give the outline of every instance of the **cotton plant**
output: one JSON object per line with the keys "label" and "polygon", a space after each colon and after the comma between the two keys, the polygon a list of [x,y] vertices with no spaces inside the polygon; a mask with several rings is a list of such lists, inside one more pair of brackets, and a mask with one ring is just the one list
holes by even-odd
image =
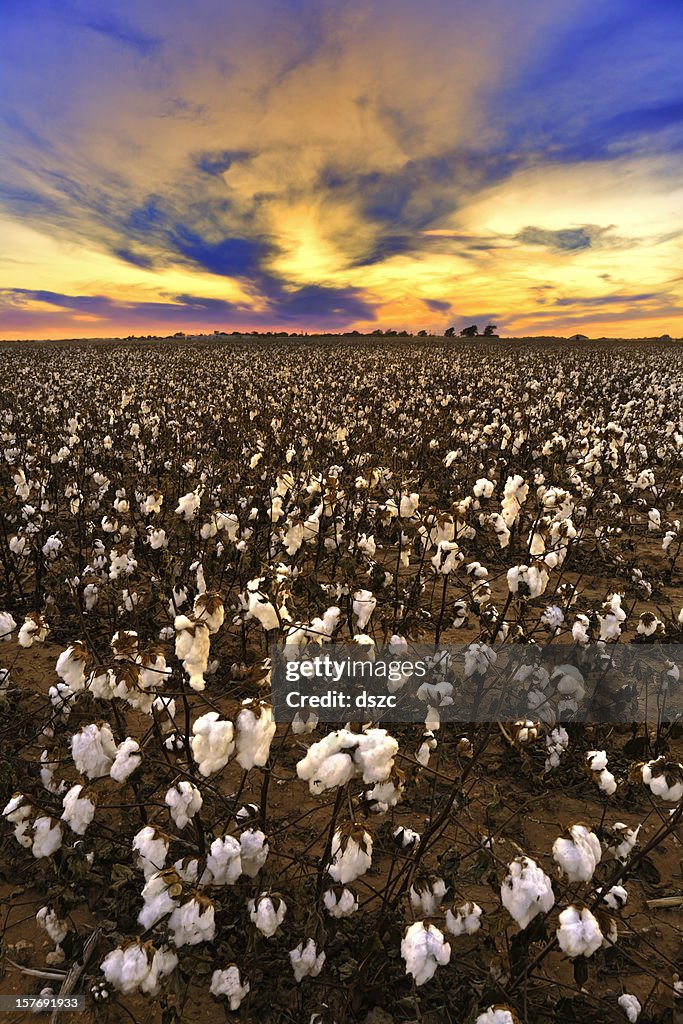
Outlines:
{"label": "cotton plant", "polygon": [[[49,633],[49,627],[43,615],[36,613],[28,613],[18,633],[18,642],[21,647],[26,649],[32,647],[35,642],[43,644]],[[0,622],[0,633],[2,630],[2,626]]]}
{"label": "cotton plant", "polygon": [[179,900],[183,891],[182,882],[175,868],[166,868],[151,875],[147,880],[142,890],[143,907],[138,915],[138,923],[144,930],[148,930],[164,918],[172,913],[179,905]]}
{"label": "cotton plant", "polygon": [[77,770],[82,774],[93,780],[109,775],[117,757],[118,749],[111,728],[107,722],[86,724],[71,737],[71,753]]}
{"label": "cotton plant", "polygon": [[248,828],[241,832],[239,838],[241,869],[244,875],[254,879],[265,865],[269,854],[269,844],[265,835],[260,829]]}
{"label": "cotton plant", "polygon": [[580,824],[570,825],[567,831],[567,835],[557,838],[553,845],[553,857],[559,867],[560,872],[566,876],[569,882],[573,883],[590,881],[602,856],[602,851],[599,839],[587,826]]}
{"label": "cotton plant", "polygon": [[206,621],[197,621],[192,617],[182,614],[176,616],[174,621],[175,639],[175,656],[180,660],[187,675],[191,689],[200,692],[204,690],[206,686],[205,675],[208,668],[210,649],[210,628]]}
{"label": "cotton plant", "polygon": [[436,915],[445,897],[447,889],[446,883],[441,877],[427,875],[412,884],[409,893],[411,907],[414,913],[423,917],[432,917]]}
{"label": "cotton plant", "polygon": [[[245,869],[242,860],[242,844],[235,837],[227,834],[215,838],[211,843],[206,859],[205,869],[201,879],[201,884],[217,886],[234,885]],[[246,863],[251,870],[255,861],[259,857],[255,850],[251,852],[245,843]],[[243,873],[249,874],[248,870]],[[250,851],[253,855],[249,856]]]}
{"label": "cotton plant", "polygon": [[297,776],[309,784],[310,793],[316,794],[345,784],[359,774],[367,784],[383,782],[390,776],[399,744],[385,730],[372,728],[363,733],[353,733],[347,729],[336,730],[310,746],[305,757],[297,763]]}
{"label": "cotton plant", "polygon": [[503,1005],[498,1004],[490,1006],[482,1013],[477,1016],[475,1024],[520,1024],[520,1020],[513,1010]]}

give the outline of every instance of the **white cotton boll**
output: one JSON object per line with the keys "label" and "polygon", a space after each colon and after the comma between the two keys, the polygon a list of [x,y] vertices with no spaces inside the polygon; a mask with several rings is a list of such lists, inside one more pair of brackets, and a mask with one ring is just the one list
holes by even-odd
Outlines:
{"label": "white cotton boll", "polygon": [[210,993],[215,996],[225,996],[228,1000],[230,1010],[234,1012],[238,1010],[241,1003],[250,991],[250,985],[248,981],[241,982],[239,967],[233,964],[222,970],[214,970],[210,987]]}
{"label": "white cotton boll", "polygon": [[628,894],[626,888],[620,885],[613,885],[603,897],[604,902],[613,910],[617,911],[623,909],[628,900]]}
{"label": "white cotton boll", "polygon": [[406,973],[413,976],[416,986],[422,986],[434,976],[437,966],[445,966],[450,962],[451,952],[450,944],[446,942],[442,932],[433,925],[419,921],[407,928],[401,943],[401,955],[406,965]]}
{"label": "white cotton boll", "polygon": [[373,844],[371,836],[360,826],[353,826],[350,831],[343,832],[340,828],[335,831],[332,843],[330,863],[327,870],[333,880],[341,884],[352,882],[366,872],[372,864],[372,854]]}
{"label": "white cotton boll", "polygon": [[568,830],[568,837],[560,837],[553,843],[553,857],[570,882],[585,882],[590,881],[601,858],[602,852],[598,837],[584,825],[577,824],[571,826]]}
{"label": "white cotton boll", "polygon": [[591,771],[600,772],[607,766],[608,760],[605,750],[591,750],[586,753],[586,759],[588,763],[588,766]]}
{"label": "white cotton boll", "polygon": [[474,483],[473,492],[474,496],[478,499],[485,498],[489,498],[493,495],[495,488],[494,482],[486,478],[480,478]]}
{"label": "white cotton boll", "polygon": [[87,794],[82,785],[76,784],[66,793],[62,800],[63,810],[61,817],[67,824],[72,831],[79,835],[84,835],[94,817],[96,808],[96,799],[94,794]]}
{"label": "white cotton boll", "polygon": [[211,635],[213,635],[219,631],[224,622],[225,614],[224,603],[221,597],[217,593],[206,591],[199,594],[195,599],[193,609],[194,621],[206,623]]}
{"label": "white cotton boll", "polygon": [[198,872],[199,862],[197,857],[187,856],[174,862],[173,867],[181,881],[188,883],[195,884],[198,882]]}
{"label": "white cotton boll", "polygon": [[537,915],[548,913],[554,905],[555,900],[550,879],[536,863],[533,859],[523,856],[515,859],[509,864],[507,873],[501,886],[501,902],[523,931]]}
{"label": "white cotton boll", "polygon": [[187,780],[182,780],[168,790],[165,796],[165,803],[170,809],[171,816],[177,828],[184,829],[193,817],[202,807],[203,800],[199,789]]}
{"label": "white cotton boll", "polygon": [[572,958],[579,956],[591,957],[603,943],[603,936],[597,920],[587,907],[580,910],[571,905],[559,914],[559,926],[556,931],[556,936],[561,949],[566,954]]}
{"label": "white cotton boll", "polygon": [[428,917],[434,916],[444,899],[447,889],[445,881],[441,878],[426,879],[412,885],[409,892],[411,907],[415,913]]}
{"label": "white cotton boll", "polygon": [[477,1016],[475,1024],[519,1024],[519,1019],[513,1011],[504,1006],[496,1005],[487,1008],[485,1012]]}
{"label": "white cotton boll", "polygon": [[210,941],[215,937],[214,905],[208,898],[202,895],[197,895],[189,898],[182,903],[173,911],[168,920],[168,926],[174,945],[179,948],[185,945],[195,945],[201,942]]}
{"label": "white cotton boll", "polygon": [[68,685],[73,692],[81,691],[85,686],[85,672],[87,653],[84,645],[77,641],[60,654],[56,664],[56,672],[62,681]]}
{"label": "white cotton boll", "polygon": [[213,840],[206,861],[206,867],[201,879],[201,884],[222,886],[234,884],[242,873],[241,847],[236,837],[225,835]]}
{"label": "white cotton boll", "polygon": [[449,909],[446,913],[446,928],[453,936],[458,937],[462,935],[473,935],[480,929],[482,910],[476,903],[468,901],[452,911]]}
{"label": "white cotton boll", "polygon": [[228,762],[235,748],[233,737],[234,731],[232,722],[220,719],[217,712],[212,711],[207,713],[199,718],[193,723],[190,741],[193,756],[198,765],[201,776],[206,777],[222,769]]}
{"label": "white cotton boll", "polygon": [[248,770],[255,766],[262,767],[266,764],[269,755],[271,743],[276,731],[276,725],[273,718],[272,707],[263,701],[250,700],[244,702],[235,722],[236,738],[236,759],[243,769]]}
{"label": "white cotton boll", "polygon": [[639,824],[634,830],[622,822],[616,822],[611,830],[614,835],[613,841],[606,844],[607,848],[607,853],[616,859],[622,862],[626,862],[630,856],[637,842],[638,835],[641,827]]}
{"label": "white cotton boll", "polygon": [[305,717],[297,710],[291,725],[292,731],[294,735],[310,734],[315,730],[318,724],[319,720],[318,716],[312,711],[308,712]]}
{"label": "white cotton boll", "polygon": [[507,574],[508,586],[511,593],[523,598],[534,599],[542,595],[547,587],[549,576],[545,569],[534,566],[519,565],[508,570]]}
{"label": "white cotton boll", "polygon": [[36,921],[39,927],[43,929],[54,944],[59,947],[66,937],[69,930],[69,926],[67,921],[59,918],[59,917],[51,906],[43,906],[36,914]]}
{"label": "white cotton boll", "polygon": [[379,814],[386,814],[390,808],[394,807],[400,802],[404,789],[403,777],[395,772],[391,778],[383,782],[376,783],[373,788],[365,792],[365,798],[368,802],[372,811]]}
{"label": "white cotton boll", "polygon": [[137,866],[143,870],[145,878],[149,879],[154,873],[163,869],[167,858],[169,846],[169,838],[159,830],[151,826],[147,825],[137,832],[132,841],[132,848]]}
{"label": "white cotton boll", "polygon": [[183,889],[177,872],[172,868],[157,872],[150,876],[142,890],[143,908],[139,913],[137,919],[142,928],[146,930],[152,927],[165,916],[172,913],[178,906],[178,899]]}
{"label": "white cotton boll", "polygon": [[287,910],[286,902],[278,894],[262,893],[258,898],[248,900],[248,908],[251,921],[262,934],[269,938],[273,936],[283,921]]}
{"label": "white cotton boll", "polygon": [[641,769],[643,782],[648,786],[652,793],[667,802],[677,803],[683,799],[683,765],[675,762],[667,762],[665,756],[645,763]]}
{"label": "white cotton boll", "polygon": [[178,504],[175,510],[176,514],[183,517],[185,522],[191,522],[194,518],[200,505],[201,500],[199,491],[199,488],[180,497]]}
{"label": "white cotton boll", "polygon": [[625,993],[618,998],[617,1002],[619,1006],[625,1013],[627,1021],[631,1024],[635,1024],[641,1012],[642,1008],[641,1004],[635,995]]}
{"label": "white cotton boll", "polygon": [[203,622],[197,622],[185,615],[177,615],[174,621],[174,628],[176,633],[175,648],[176,657],[183,662],[183,667],[189,678],[189,686],[196,691],[204,691],[205,685],[204,674],[207,670],[210,651],[210,634],[208,625]]}
{"label": "white cotton boll", "polygon": [[138,991],[148,995],[157,995],[159,991],[159,982],[174,970],[178,962],[176,954],[165,945],[156,950],[147,944],[143,946],[140,939],[136,939],[130,944],[113,949],[105,958],[100,967],[108,983],[123,994],[131,994]]}
{"label": "white cotton boll", "polygon": [[600,635],[599,639],[603,641],[619,639],[622,625],[626,618],[626,612],[621,608],[622,594],[611,594],[603,605],[603,612],[599,615],[600,631]]}
{"label": "white cotton boll", "polygon": [[32,854],[37,859],[48,857],[57,851],[62,845],[62,835],[60,823],[48,816],[39,816],[32,825],[33,833]]}
{"label": "white cotton boll", "polygon": [[330,916],[336,919],[346,918],[350,916],[358,910],[358,899],[352,891],[346,888],[342,888],[340,892],[331,887],[324,894],[323,899],[324,905]]}
{"label": "white cotton boll", "polygon": [[83,727],[71,737],[71,752],[77,770],[91,779],[108,776],[117,754],[117,749],[110,726],[106,723],[99,725],[93,723]]}
{"label": "white cotton boll", "polygon": [[19,631],[18,637],[18,641],[21,647],[26,648],[31,648],[34,642],[43,643],[49,632],[49,628],[42,615],[35,613],[28,613],[23,624]]}
{"label": "white cotton boll", "polygon": [[247,582],[247,610],[249,615],[257,620],[265,631],[269,631],[279,628],[280,622],[277,611],[267,595],[259,590],[264,577],[258,577]]}
{"label": "white cotton boll", "polygon": [[136,770],[140,763],[142,758],[142,754],[138,742],[130,737],[128,737],[118,745],[114,762],[111,767],[109,773],[111,778],[118,783],[122,783],[126,781],[132,773]]}
{"label": "white cotton boll", "polygon": [[305,757],[297,763],[297,776],[308,783],[311,794],[318,794],[328,789],[343,785],[353,777],[356,771],[356,766],[353,761],[352,752],[356,745],[358,737],[347,730],[343,729],[329,734],[309,748]]}
{"label": "white cotton boll", "polygon": [[324,950],[318,953],[315,941],[310,937],[305,944],[301,942],[297,947],[289,952],[291,962],[296,982],[300,983],[305,977],[315,977],[321,973],[326,957]]}
{"label": "white cotton boll", "polygon": [[265,835],[262,831],[255,829],[247,829],[240,834],[240,847],[242,871],[247,877],[254,878],[266,863],[269,851],[269,845]]}
{"label": "white cotton boll", "polygon": [[366,628],[377,604],[377,600],[370,590],[360,590],[353,594],[353,613],[357,618],[356,628],[361,632]]}
{"label": "white cotton boll", "polygon": [[587,644],[590,638],[589,635],[590,622],[587,616],[583,614],[578,614],[572,628],[572,637],[575,642],[581,644]]}
{"label": "white cotton boll", "polygon": [[394,841],[404,849],[416,849],[420,842],[420,834],[416,831],[410,828],[403,826],[397,826],[392,833]]}
{"label": "white cotton boll", "polygon": [[357,737],[357,745],[353,754],[353,758],[356,770],[362,774],[363,781],[368,784],[386,780],[392,771],[394,760],[399,748],[398,742],[383,729],[372,728]]}

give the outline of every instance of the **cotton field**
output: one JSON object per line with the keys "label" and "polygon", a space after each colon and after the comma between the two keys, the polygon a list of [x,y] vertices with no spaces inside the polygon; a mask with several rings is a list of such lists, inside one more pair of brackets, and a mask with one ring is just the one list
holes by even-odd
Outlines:
{"label": "cotton field", "polygon": [[[683,643],[683,352],[676,344],[580,344],[422,339],[232,339],[179,342],[18,344],[0,348],[0,573],[0,897],[0,992],[83,993],[86,1011],[66,1020],[159,1022],[233,1020],[301,1024],[521,1024],[528,1021],[667,1022],[683,1020],[683,729],[668,708],[676,703],[683,652],[657,677],[646,721],[579,721],[581,675],[568,663],[554,680],[529,677],[525,718],[458,725],[441,721],[443,709],[458,699],[447,673],[426,695],[424,722],[410,725],[363,720],[325,724],[310,710],[286,724],[275,720],[270,698],[272,645],[467,644],[474,671],[493,645],[675,645]],[[561,695],[562,720],[549,720],[540,706],[552,684]]]}

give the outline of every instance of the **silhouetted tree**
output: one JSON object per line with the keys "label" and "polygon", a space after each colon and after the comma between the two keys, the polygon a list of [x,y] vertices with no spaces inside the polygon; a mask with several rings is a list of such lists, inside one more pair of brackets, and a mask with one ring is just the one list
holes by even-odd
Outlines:
{"label": "silhouetted tree", "polygon": [[473,337],[479,334],[478,326],[475,324],[462,329],[459,334],[464,337]]}
{"label": "silhouetted tree", "polygon": [[449,328],[445,330],[444,335],[446,337],[453,337],[455,333],[455,327],[449,327]]}
{"label": "silhouetted tree", "polygon": [[497,325],[490,324],[486,326],[484,332],[484,336],[490,336],[494,335],[497,330]]}

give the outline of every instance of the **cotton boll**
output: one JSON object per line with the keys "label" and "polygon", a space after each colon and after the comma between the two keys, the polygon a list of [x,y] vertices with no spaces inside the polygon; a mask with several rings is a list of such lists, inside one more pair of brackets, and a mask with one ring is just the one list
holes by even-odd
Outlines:
{"label": "cotton boll", "polygon": [[192,727],[192,735],[190,742],[193,756],[197,763],[201,775],[207,777],[216,772],[220,771],[228,762],[235,748],[233,737],[234,731],[232,722],[220,719],[217,712],[211,711],[195,720]]}
{"label": "cotton boll", "polygon": [[276,729],[271,706],[263,701],[250,700],[244,702],[236,720],[236,759],[243,769],[248,770],[255,766],[263,767],[267,762],[270,750],[270,746]]}
{"label": "cotton boll", "polygon": [[195,945],[205,941],[211,941],[215,936],[214,906],[211,900],[201,894],[197,894],[188,898],[173,910],[168,920],[168,926],[174,945],[179,948],[185,945]]}
{"label": "cotton boll", "polygon": [[62,846],[62,833],[60,823],[48,816],[39,816],[33,823],[33,840],[31,848],[33,856],[37,859],[51,856]]}
{"label": "cotton boll", "polygon": [[554,905],[555,900],[550,879],[533,859],[522,856],[515,859],[509,864],[507,873],[501,886],[501,902],[523,931],[537,915],[548,913]]}
{"label": "cotton boll", "polygon": [[241,845],[233,836],[225,835],[213,840],[206,861],[206,867],[201,879],[201,885],[233,885],[242,874]]}
{"label": "cotton boll", "polygon": [[36,914],[36,921],[39,927],[45,931],[56,947],[59,947],[66,937],[69,930],[69,925],[67,921],[59,918],[52,906],[43,906]]}
{"label": "cotton boll", "polygon": [[137,832],[132,841],[132,848],[137,866],[143,870],[145,878],[149,879],[154,873],[164,868],[169,846],[169,838],[157,828],[147,825]]}
{"label": "cotton boll", "polygon": [[372,812],[379,814],[385,814],[400,802],[405,786],[405,779],[403,773],[394,768],[389,778],[385,781],[376,783],[373,788],[365,791],[365,799],[369,805]]}
{"label": "cotton boll", "polygon": [[207,591],[198,595],[195,600],[193,613],[195,621],[205,623],[212,635],[218,632],[224,622],[225,613],[223,600],[217,593]]}
{"label": "cotton boll", "polygon": [[446,911],[446,927],[451,934],[456,937],[463,935],[473,935],[480,929],[482,910],[476,903],[468,901],[460,906]]}
{"label": "cotton boll", "polygon": [[318,724],[319,719],[315,712],[310,711],[304,716],[297,710],[291,725],[292,731],[294,735],[298,735],[309,734],[314,731]]}
{"label": "cotton boll", "polygon": [[356,628],[361,632],[366,628],[377,604],[377,600],[370,590],[360,590],[353,594],[353,613],[357,618]]}
{"label": "cotton boll", "polygon": [[185,522],[191,522],[197,513],[201,502],[200,492],[199,487],[193,491],[186,494],[181,497],[175,510],[176,514],[183,517]]}
{"label": "cotton boll", "polygon": [[358,899],[352,891],[344,887],[336,886],[325,891],[323,898],[324,905],[331,917],[338,919],[348,917],[358,910]]}
{"label": "cotton boll", "polygon": [[635,1024],[641,1012],[642,1007],[638,999],[632,994],[625,993],[618,998],[617,1002],[620,1008],[624,1011],[627,1021],[631,1024]]}
{"label": "cotton boll", "polygon": [[585,882],[590,881],[601,858],[602,854],[600,842],[597,836],[584,825],[577,824],[572,826],[568,829],[568,837],[560,837],[553,843],[553,857],[570,882]]}
{"label": "cotton boll", "polygon": [[87,650],[80,641],[76,641],[60,654],[56,664],[56,673],[64,683],[68,685],[73,692],[77,692],[83,689],[86,681],[85,672],[87,657]]}
{"label": "cotton boll", "polygon": [[603,943],[603,936],[596,918],[587,908],[579,909],[572,905],[559,914],[559,926],[556,931],[556,935],[560,948],[564,953],[573,958],[580,956],[590,957]]}
{"label": "cotton boll", "polygon": [[318,953],[315,941],[310,937],[305,944],[301,942],[297,947],[289,952],[291,962],[296,982],[300,983],[305,977],[315,977],[321,973],[326,957],[324,950]]}
{"label": "cotton boll", "polygon": [[353,757],[356,768],[362,775],[364,782],[369,784],[386,780],[391,773],[396,755],[398,751],[398,742],[383,729],[372,728],[357,737],[357,745]]}
{"label": "cotton boll", "polygon": [[210,989],[210,993],[215,996],[224,996],[228,999],[229,1009],[233,1012],[237,1011],[241,1003],[250,991],[249,981],[242,982],[239,969],[236,964],[231,964],[226,969],[213,971]]}
{"label": "cotton boll", "polygon": [[77,770],[91,779],[96,779],[108,775],[117,755],[117,749],[111,728],[107,723],[98,724],[94,723],[82,727],[71,739],[71,752]]}
{"label": "cotton boll", "polygon": [[174,970],[178,962],[177,955],[166,946],[162,946],[157,950],[149,943],[142,944],[141,939],[136,939],[110,951],[102,962],[101,969],[108,983],[118,991],[125,995],[139,991],[149,995],[157,995],[159,991],[159,982]]}
{"label": "cotton boll", "polygon": [[628,894],[626,889],[620,885],[614,885],[603,896],[604,901],[610,909],[617,911],[623,909],[628,900]]}
{"label": "cotton boll", "polygon": [[182,661],[183,667],[189,678],[189,686],[196,691],[204,691],[205,685],[204,674],[207,670],[210,651],[210,633],[208,625],[204,622],[198,622],[184,615],[177,615],[174,621],[174,627],[176,635],[175,646],[175,653],[177,658]]}
{"label": "cotton boll", "polygon": [[201,809],[203,800],[199,789],[187,780],[182,780],[168,790],[165,796],[165,803],[170,809],[171,816],[177,828],[184,829],[197,812]]}
{"label": "cotton boll", "polygon": [[401,944],[401,955],[406,964],[406,973],[413,976],[415,983],[418,987],[424,984],[434,976],[437,966],[445,966],[450,962],[451,952],[450,944],[445,942],[443,933],[433,925],[422,921],[418,921],[407,928]]}
{"label": "cotton boll", "polygon": [[650,761],[642,765],[642,779],[654,795],[659,797],[666,802],[677,803],[683,799],[683,765],[675,762],[667,762],[666,757],[662,755],[658,759]]}
{"label": "cotton boll", "polygon": [[82,785],[78,784],[70,788],[63,798],[62,802],[64,810],[61,817],[67,824],[72,831],[79,835],[84,835],[94,817],[96,808],[96,794],[90,794]]}
{"label": "cotton boll", "polygon": [[485,1012],[477,1016],[475,1024],[519,1024],[519,1019],[515,1013],[507,1007],[499,1005],[492,1005]]}
{"label": "cotton boll", "polygon": [[427,876],[411,886],[409,894],[411,906],[415,914],[420,914],[426,917],[435,916],[445,896],[447,888],[445,881],[441,878]]}
{"label": "cotton boll", "polygon": [[168,868],[151,875],[142,890],[144,905],[138,916],[138,922],[142,928],[146,930],[152,927],[165,916],[173,912],[178,906],[178,899],[182,893],[182,886],[180,878],[174,868]]}
{"label": "cotton boll", "polygon": [[286,902],[276,893],[262,893],[258,898],[248,900],[248,908],[251,921],[262,934],[268,938],[272,937],[283,922],[287,909]]}
{"label": "cotton boll", "polygon": [[240,834],[240,848],[242,872],[250,878],[255,878],[268,859],[269,845],[265,835],[262,831],[255,829],[247,829]]}
{"label": "cotton boll", "polygon": [[625,863],[629,858],[636,844],[638,836],[641,826],[639,825],[634,829],[630,828],[627,824],[620,822],[616,822],[611,829],[602,830],[606,833],[604,840],[607,854],[620,862]]}
{"label": "cotton boll", "polygon": [[419,833],[412,829],[402,826],[397,826],[392,833],[394,841],[403,849],[416,849],[420,842],[420,837]]}
{"label": "cotton boll", "polygon": [[35,613],[28,613],[18,635],[18,643],[24,648],[29,648],[36,642],[43,643],[48,635],[49,628],[42,615]]}
{"label": "cotton boll", "polygon": [[353,761],[352,752],[359,738],[347,730],[343,729],[329,734],[309,748],[305,757],[297,763],[297,776],[308,783],[311,794],[318,794],[328,789],[343,785],[353,777],[356,771],[356,766]]}
{"label": "cotton boll", "polygon": [[358,825],[341,827],[335,831],[332,843],[330,863],[327,870],[333,880],[341,884],[352,882],[366,872],[371,865],[373,843],[370,834]]}
{"label": "cotton boll", "polygon": [[138,742],[129,736],[116,747],[116,756],[109,772],[111,778],[116,782],[121,783],[125,782],[141,763],[142,755]]}

